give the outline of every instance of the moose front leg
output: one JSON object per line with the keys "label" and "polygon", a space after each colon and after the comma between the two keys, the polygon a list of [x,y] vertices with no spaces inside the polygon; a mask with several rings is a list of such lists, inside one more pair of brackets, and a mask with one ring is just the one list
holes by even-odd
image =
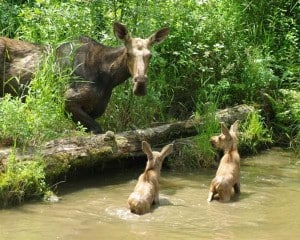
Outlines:
{"label": "moose front leg", "polygon": [[82,109],[80,105],[70,102],[67,101],[65,105],[66,111],[71,113],[72,114],[72,118],[75,123],[80,122],[83,126],[87,128],[87,131],[92,132],[95,134],[98,134],[102,132],[102,130],[99,124],[90,116]]}
{"label": "moose front leg", "polygon": [[216,178],[214,178],[211,183],[208,196],[207,201],[207,202],[211,202],[213,199],[215,194],[217,193],[216,189],[217,183]]}
{"label": "moose front leg", "polygon": [[210,191],[209,190],[208,199],[207,197],[207,202],[211,202],[213,200],[214,196],[214,192]]}

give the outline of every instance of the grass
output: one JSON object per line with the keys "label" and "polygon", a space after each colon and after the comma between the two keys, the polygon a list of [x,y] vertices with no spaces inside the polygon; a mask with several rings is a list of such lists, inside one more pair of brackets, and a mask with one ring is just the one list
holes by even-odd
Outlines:
{"label": "grass", "polygon": [[16,153],[12,152],[9,156],[7,164],[5,168],[5,172],[0,174],[0,208],[21,204],[25,201],[35,199],[42,199],[45,193],[49,191],[48,187],[45,181],[45,178],[43,162],[41,160],[31,161],[16,161]]}
{"label": "grass", "polygon": [[276,142],[280,142],[286,146],[292,149],[299,154],[300,152],[300,143],[299,139],[300,131],[300,91],[287,89],[280,89],[277,93],[275,97],[271,97],[270,95],[266,95],[268,100],[269,100],[271,105],[274,112],[274,121],[272,125],[274,130],[274,137],[276,140]]}
{"label": "grass", "polygon": [[67,85],[69,78],[69,74],[60,71],[54,61],[53,53],[46,57],[36,72],[32,81],[29,87],[29,92],[24,103],[21,98],[13,98],[9,95],[6,95],[0,102],[0,138],[2,142],[7,139],[11,139],[19,145],[25,145],[38,146],[45,141],[70,134],[75,125],[66,114],[64,108],[64,102],[63,93]]}
{"label": "grass", "polygon": [[172,163],[170,167],[172,169],[189,170],[194,169],[215,167],[217,165],[216,158],[216,150],[211,145],[209,139],[214,135],[219,134],[220,130],[220,124],[219,120],[215,118],[216,109],[216,105],[212,104],[204,110],[200,110],[194,114],[194,118],[199,120],[204,123],[198,130],[198,135],[194,137],[187,139],[177,140],[176,142],[180,147],[181,151],[171,161]]}
{"label": "grass", "polygon": [[255,112],[249,113],[245,121],[241,126],[240,128],[241,134],[239,146],[241,152],[246,153],[258,153],[260,149],[265,149],[272,145],[273,143],[272,134],[271,130],[266,127],[262,118],[260,114],[256,111]]}

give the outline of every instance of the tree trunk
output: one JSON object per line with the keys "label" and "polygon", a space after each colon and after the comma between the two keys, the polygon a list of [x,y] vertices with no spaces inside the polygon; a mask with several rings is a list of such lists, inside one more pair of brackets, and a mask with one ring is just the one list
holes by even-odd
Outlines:
{"label": "tree trunk", "polygon": [[[41,148],[32,150],[25,154],[18,154],[17,158],[21,160],[34,160],[39,158],[45,160],[45,168],[47,179],[55,179],[59,176],[67,173],[72,169],[79,171],[84,168],[99,166],[105,166],[105,164],[114,160],[126,159],[130,158],[143,156],[141,149],[141,141],[145,140],[149,142],[153,148],[160,147],[177,139],[194,136],[197,135],[199,130],[204,123],[200,118],[196,120],[189,120],[176,122],[162,125],[156,127],[123,132],[115,134],[109,131],[104,134],[94,135],[80,136],[54,140],[47,143]],[[232,108],[221,110],[216,113],[216,117],[227,124],[231,124],[237,119],[244,120],[249,113],[255,110],[247,105],[240,105]],[[5,150],[0,150],[0,163],[5,164],[11,150],[7,149]]]}

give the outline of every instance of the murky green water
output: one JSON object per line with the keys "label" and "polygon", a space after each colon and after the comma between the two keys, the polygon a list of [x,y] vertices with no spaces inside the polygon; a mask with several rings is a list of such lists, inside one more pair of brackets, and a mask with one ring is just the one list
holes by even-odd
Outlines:
{"label": "murky green water", "polygon": [[241,194],[238,199],[230,203],[206,202],[209,184],[215,173],[215,170],[208,170],[189,173],[162,172],[160,197],[161,205],[151,213],[141,216],[132,215],[126,207],[127,198],[133,189],[139,172],[134,171],[101,177],[70,184],[59,191],[62,199],[59,203],[52,204],[48,203],[28,204],[17,208],[0,211],[0,240],[32,240],[65,239],[69,240],[100,239],[131,239],[273,239],[300,239],[300,161],[291,154],[276,149],[251,158],[242,159],[242,167]]}

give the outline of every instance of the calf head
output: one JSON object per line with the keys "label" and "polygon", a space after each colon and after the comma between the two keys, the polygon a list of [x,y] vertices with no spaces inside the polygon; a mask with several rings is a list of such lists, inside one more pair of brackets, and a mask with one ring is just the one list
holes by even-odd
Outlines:
{"label": "calf head", "polygon": [[237,150],[237,146],[238,138],[237,140],[238,130],[238,122],[240,121],[236,120],[231,126],[229,131],[224,123],[221,123],[221,133],[220,135],[211,137],[210,142],[214,148],[215,147],[221,149],[225,152],[231,151],[233,150]]}
{"label": "calf head", "polygon": [[146,95],[147,91],[147,71],[151,56],[151,52],[150,50],[152,45],[154,44],[163,42],[169,33],[169,28],[163,28],[159,30],[146,39],[139,38],[135,38],[131,37],[125,25],[118,23],[114,23],[114,32],[117,37],[124,42],[126,50],[127,58],[127,66],[130,73],[132,77],[133,83],[133,93],[138,96]]}
{"label": "calf head", "polygon": [[160,173],[161,167],[162,169],[162,164],[164,160],[173,150],[173,144],[169,144],[163,147],[161,151],[160,152],[156,151],[152,151],[152,150],[149,143],[145,141],[143,141],[142,144],[142,148],[143,152],[147,155],[147,159],[148,159],[146,167],[145,172],[150,169],[156,171],[154,172]]}

